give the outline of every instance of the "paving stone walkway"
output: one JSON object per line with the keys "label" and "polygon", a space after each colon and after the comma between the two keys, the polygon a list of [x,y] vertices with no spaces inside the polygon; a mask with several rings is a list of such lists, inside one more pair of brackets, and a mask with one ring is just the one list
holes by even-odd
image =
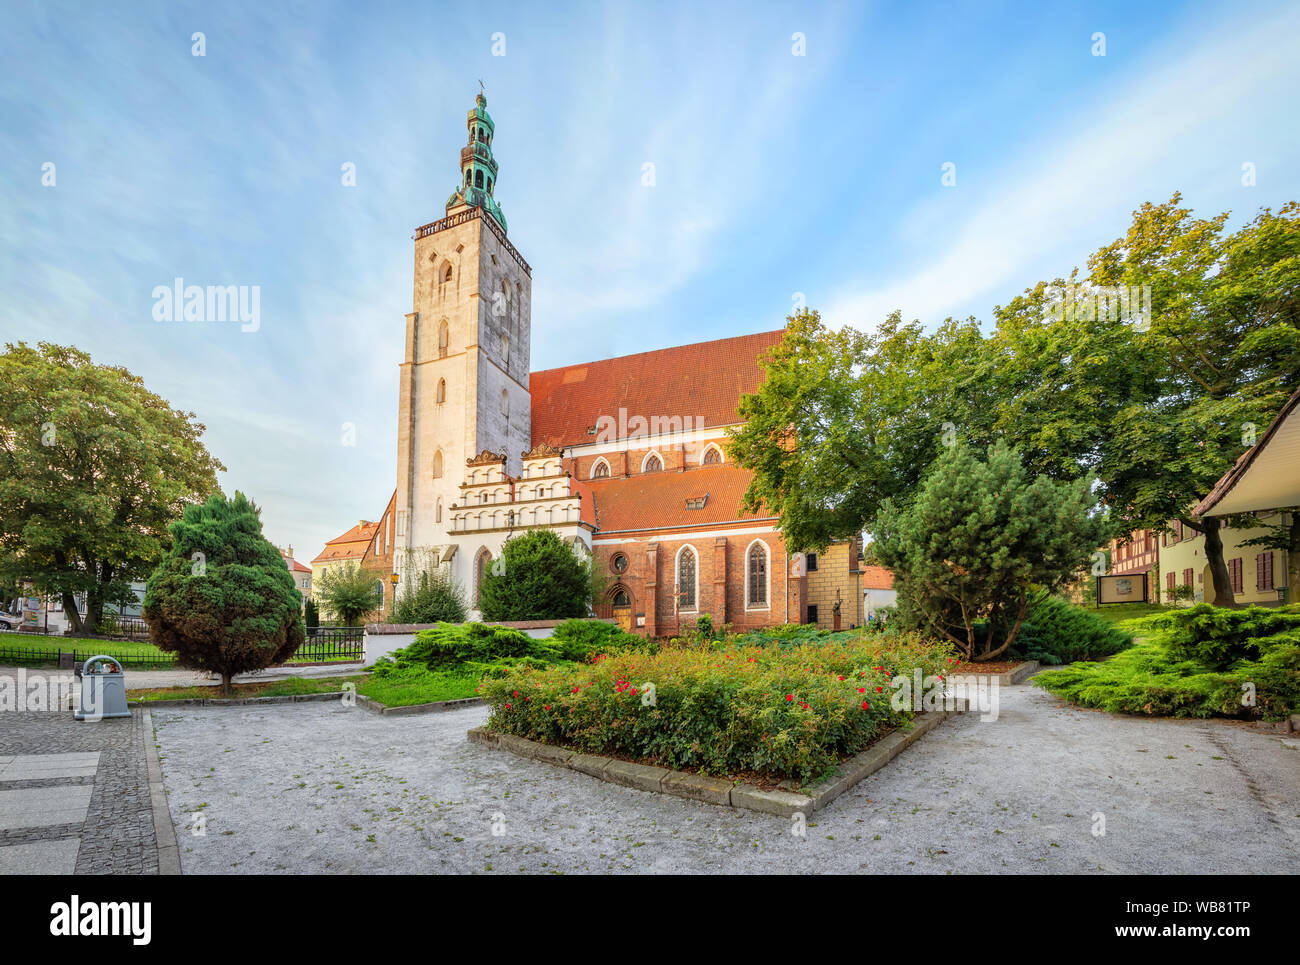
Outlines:
{"label": "paving stone walkway", "polygon": [[1035,687],[1003,687],[999,719],[984,723],[976,713],[952,717],[825,809],[808,816],[804,835],[791,821],[622,787],[466,741],[466,731],[488,716],[484,707],[411,717],[377,716],[333,702],[226,708],[157,708],[153,714],[182,867],[186,873],[928,873],[1300,873],[1300,735],[1271,735],[1223,723],[1122,717],[1065,706]]}
{"label": "paving stone walkway", "polygon": [[0,874],[153,874],[159,870],[148,775],[148,739],[142,714],[90,722],[74,720],[70,709],[52,712],[8,711],[0,715]]}

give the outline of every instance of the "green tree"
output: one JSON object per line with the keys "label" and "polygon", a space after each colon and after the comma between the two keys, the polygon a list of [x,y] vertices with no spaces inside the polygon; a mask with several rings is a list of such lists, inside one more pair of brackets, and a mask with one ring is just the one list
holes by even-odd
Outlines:
{"label": "green tree", "polygon": [[[30,581],[38,592],[59,595],[75,633],[100,624],[105,603],[133,603],[130,581],[145,578],[162,557],[169,543],[168,524],[180,516],[183,509],[217,491],[216,472],[224,468],[199,441],[204,430],[193,414],[175,410],[124,368],[94,364],[88,355],[72,347],[41,343],[35,349],[22,342],[8,345],[0,358],[0,578],[16,583]],[[86,613],[77,609],[76,594],[86,593]]]}
{"label": "green tree", "polygon": [[300,593],[277,548],[263,536],[258,508],[238,491],[232,500],[215,493],[203,504],[185,506],[182,518],[171,525],[171,547],[148,580],[142,614],[150,628],[150,640],[162,650],[177,652],[179,665],[221,674],[223,694],[230,694],[233,675],[287,662],[304,640]]}
{"label": "green tree", "polygon": [[466,617],[467,606],[463,589],[440,569],[420,572],[399,596],[388,618],[388,622],[406,624],[463,623]]}
{"label": "green tree", "polygon": [[[952,445],[935,463],[906,508],[887,500],[877,517],[875,553],[895,575],[900,614],[953,641],[973,661],[996,659],[1013,643],[1029,611],[1035,590],[1058,591],[1077,575],[1106,533],[1106,522],[1094,514],[1089,481],[1056,482],[1044,475],[1030,476],[1017,453],[1001,441],[987,450],[987,460],[980,460],[968,446]],[[976,628],[986,622],[989,631],[981,636]]]}
{"label": "green tree", "polygon": [[321,578],[319,598],[324,610],[348,626],[358,625],[363,617],[380,610],[383,600],[382,580],[377,571],[361,567],[356,561],[348,561],[337,567],[329,569]]}
{"label": "green tree", "polygon": [[318,627],[320,619],[318,606],[313,598],[309,596],[305,598],[304,607],[304,620],[305,626],[313,628]]}
{"label": "green tree", "polygon": [[588,616],[591,599],[592,577],[587,563],[579,559],[572,548],[551,530],[536,529],[508,539],[503,546],[501,556],[486,568],[479,589],[479,607],[486,620],[553,620]]}
{"label": "green tree", "polygon": [[1263,430],[1300,382],[1300,204],[1289,202],[1276,213],[1266,208],[1236,232],[1226,233],[1227,212],[1206,220],[1195,218],[1176,193],[1167,203],[1140,207],[1125,235],[1089,258],[1089,282],[1099,286],[1151,286],[1152,313],[1149,332],[1135,331],[1131,340],[1152,361],[1154,378],[1142,384],[1106,429],[1115,441],[1099,469],[1106,501],[1137,526],[1164,529],[1172,518],[1204,534],[1216,605],[1234,603],[1220,530],[1235,520],[1192,516],[1191,510]]}

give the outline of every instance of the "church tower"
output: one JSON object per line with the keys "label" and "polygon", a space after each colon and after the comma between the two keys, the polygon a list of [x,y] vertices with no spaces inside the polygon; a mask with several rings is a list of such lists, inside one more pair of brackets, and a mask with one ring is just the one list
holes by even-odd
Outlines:
{"label": "church tower", "polygon": [[[527,263],[507,238],[506,220],[494,195],[499,170],[492,151],[495,129],[482,92],[467,116],[468,141],[459,154],[459,184],[446,203],[446,217],[417,229],[414,244],[413,312],[406,316],[405,356],[400,368],[395,565],[405,580],[404,551],[437,552],[448,559],[453,508],[463,504],[468,462],[487,452],[505,455],[505,472],[520,474],[522,452],[531,449],[531,412],[529,391],[531,274]],[[451,556],[451,574],[463,583],[473,562]]]}

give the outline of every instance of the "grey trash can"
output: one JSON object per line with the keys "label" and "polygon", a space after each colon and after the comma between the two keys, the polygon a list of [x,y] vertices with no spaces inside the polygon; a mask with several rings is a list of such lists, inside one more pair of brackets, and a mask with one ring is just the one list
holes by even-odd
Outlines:
{"label": "grey trash can", "polygon": [[78,720],[97,720],[105,718],[131,717],[125,695],[124,673],[120,662],[111,656],[101,655],[90,658],[84,662],[81,673],[80,703],[73,717]]}

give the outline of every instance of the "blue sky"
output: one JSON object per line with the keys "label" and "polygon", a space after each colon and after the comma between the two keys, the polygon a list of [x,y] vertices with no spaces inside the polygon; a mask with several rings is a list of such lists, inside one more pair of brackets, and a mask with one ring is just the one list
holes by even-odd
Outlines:
{"label": "blue sky", "polygon": [[[931,326],[948,315],[981,317],[1039,279],[1063,275],[1124,230],[1133,207],[1180,192],[1200,214],[1231,210],[1234,224],[1300,196],[1300,6],[1284,3],[632,4],[10,3],[0,50],[0,341],[71,341],[102,362],[126,365],[174,405],[198,413],[208,446],[227,466],[222,488],[244,490],[262,506],[265,533],[306,561],[358,518],[378,518],[394,486],[398,363],[411,299],[412,229],[439,217],[456,181],[466,113],[482,78],[497,127],[498,198],[510,223],[510,238],[533,267],[533,369],[781,327],[798,291],[831,322],[871,328],[894,308]],[[152,291],[179,276],[191,284],[261,286],[261,325],[155,322]],[[192,56],[193,32],[205,33],[206,56]],[[345,162],[356,165],[356,187],[340,184]],[[956,165],[956,185],[941,185],[943,163]],[[45,162],[55,164],[55,186],[41,185]],[[655,164],[655,186],[641,184],[644,163]],[[792,55],[794,33],[805,35],[806,56]],[[1256,185],[1241,184],[1245,162],[1255,165]],[[1094,33],[1105,33],[1105,56],[1093,56]],[[494,33],[505,34],[504,56],[493,56]],[[355,446],[344,445],[344,423],[355,425]]]}

